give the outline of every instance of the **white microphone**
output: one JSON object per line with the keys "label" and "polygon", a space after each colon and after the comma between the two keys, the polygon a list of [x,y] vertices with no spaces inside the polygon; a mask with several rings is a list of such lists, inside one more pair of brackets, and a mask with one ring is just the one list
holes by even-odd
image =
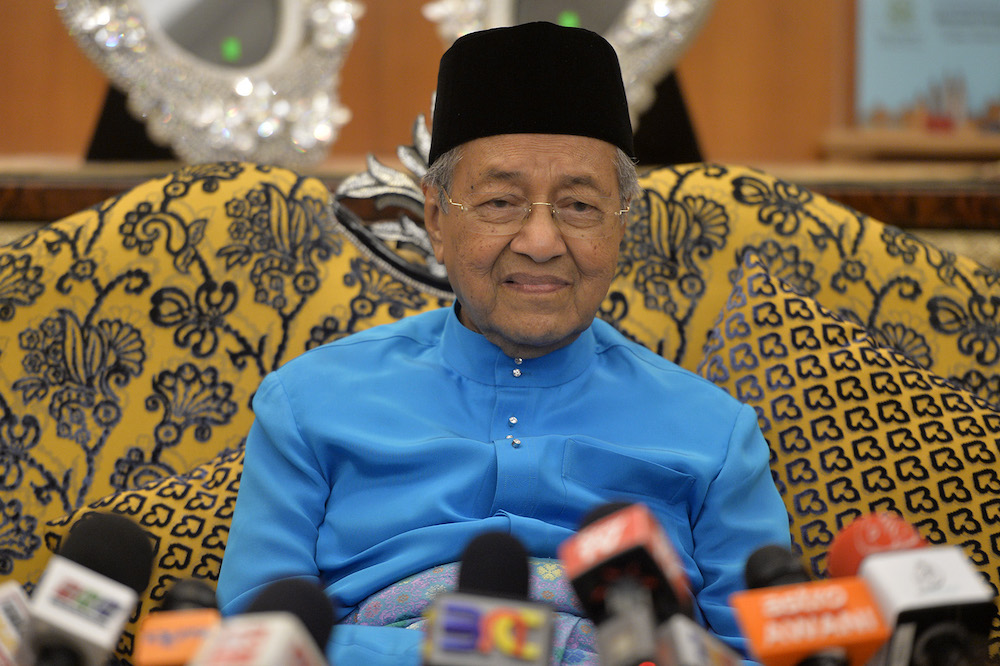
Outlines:
{"label": "white microphone", "polygon": [[9,581],[0,585],[0,666],[16,666],[32,660],[27,633],[29,629],[30,619],[28,606],[29,600],[20,583],[13,581]]}
{"label": "white microphone", "polygon": [[274,666],[278,664],[292,666],[328,666],[323,653],[334,623],[334,610],[333,603],[319,584],[302,579],[286,579],[272,583],[263,589],[244,614],[225,619],[218,628],[206,638],[192,660],[189,666]]}
{"label": "white microphone", "polygon": [[274,666],[278,664],[292,666],[328,666],[326,661],[300,619],[287,612],[243,614],[226,619],[218,630],[207,638],[189,666]]}
{"label": "white microphone", "polygon": [[985,663],[988,637],[995,611],[993,590],[970,564],[962,549],[957,546],[929,546],[911,550],[882,552],[870,555],[861,562],[859,574],[867,583],[878,602],[884,615],[895,626],[885,654],[885,666],[930,666]]}
{"label": "white microphone", "polygon": [[71,561],[57,555],[52,557],[32,598],[31,615],[37,656],[35,664],[60,663],[71,654],[76,655],[76,662],[83,666],[102,666],[106,661],[108,654],[113,651],[139,597],[134,590]]}
{"label": "white microphone", "polygon": [[148,584],[152,569],[153,546],[149,535],[132,521],[118,514],[92,512],[83,515],[71,528],[61,549],[50,560],[30,599],[31,643],[36,666],[75,664],[82,666],[105,666],[108,656],[116,647],[126,623],[134,611],[139,595]]}
{"label": "white microphone", "polygon": [[930,666],[986,663],[987,643],[995,610],[993,591],[958,546],[930,546],[911,525],[895,514],[883,512],[862,516],[846,527],[837,535],[829,551],[829,569],[833,575],[856,574],[865,581],[888,623],[893,626],[891,638],[880,655],[887,666]]}
{"label": "white microphone", "polygon": [[738,666],[743,663],[743,659],[737,652],[721,641],[688,616],[678,613],[672,616],[657,629],[657,666]]}

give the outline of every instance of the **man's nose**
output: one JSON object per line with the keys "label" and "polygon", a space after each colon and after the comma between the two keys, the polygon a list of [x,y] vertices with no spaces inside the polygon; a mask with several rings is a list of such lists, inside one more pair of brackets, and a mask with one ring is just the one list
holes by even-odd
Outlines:
{"label": "man's nose", "polygon": [[551,203],[536,202],[531,204],[526,218],[522,227],[512,240],[510,246],[513,251],[530,256],[536,263],[541,263],[567,252],[566,244],[555,217],[555,211]]}

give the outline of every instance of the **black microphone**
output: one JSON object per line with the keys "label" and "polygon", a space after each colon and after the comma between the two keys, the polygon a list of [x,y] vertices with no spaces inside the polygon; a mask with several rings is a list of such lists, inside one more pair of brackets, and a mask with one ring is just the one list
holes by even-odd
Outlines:
{"label": "black microphone", "polygon": [[323,587],[315,581],[297,578],[276,581],[264,587],[248,606],[243,614],[279,612],[285,612],[296,616],[302,623],[314,642],[320,649],[324,649],[332,633],[335,622],[335,606]]}
{"label": "black microphone", "polygon": [[693,602],[686,573],[674,548],[657,520],[648,507],[640,503],[613,502],[598,506],[582,519],[578,533],[560,544],[559,553],[576,592],[588,615],[597,622],[603,621],[609,612],[608,604],[621,589],[625,595],[634,596],[627,588],[634,583],[650,597],[656,623],[662,622],[678,612],[691,617]]}
{"label": "black microphone", "polygon": [[530,573],[527,552],[521,542],[510,534],[499,532],[487,532],[476,537],[468,543],[462,554],[457,583],[457,590],[464,593],[520,599],[528,598]]}
{"label": "black microphone", "polygon": [[583,518],[579,531],[560,545],[559,555],[585,612],[597,627],[596,642],[603,666],[630,666],[655,662],[662,647],[661,637],[669,637],[672,629],[659,630],[676,614],[691,617],[693,604],[686,573],[674,549],[652,512],[642,503],[612,502],[597,507]]}
{"label": "black microphone", "polygon": [[296,664],[300,666],[327,666],[324,653],[335,623],[335,606],[320,583],[304,579],[283,579],[267,585],[251,602],[244,613],[225,619],[216,631],[207,637],[189,666],[273,666],[277,664]]}
{"label": "black microphone", "polygon": [[119,514],[91,512],[82,516],[71,528],[59,552],[52,556],[30,600],[31,642],[37,666],[104,666],[108,656],[115,648],[125,625],[136,607],[138,597],[149,584],[154,555],[151,537],[135,523]]}
{"label": "black microphone", "polygon": [[554,628],[553,613],[547,605],[527,600],[529,588],[529,568],[526,551],[520,541],[506,533],[490,532],[479,535],[468,544],[462,555],[456,592],[442,594],[435,597],[427,612],[427,627],[422,661],[427,666],[543,666],[550,663]]}
{"label": "black microphone", "polygon": [[203,609],[218,609],[218,605],[215,590],[212,586],[200,579],[180,579],[164,595],[160,610],[164,612]]}
{"label": "black microphone", "polygon": [[775,544],[768,544],[753,551],[745,563],[744,570],[744,578],[747,589],[754,589],[808,583],[811,579],[802,563],[788,548]]}

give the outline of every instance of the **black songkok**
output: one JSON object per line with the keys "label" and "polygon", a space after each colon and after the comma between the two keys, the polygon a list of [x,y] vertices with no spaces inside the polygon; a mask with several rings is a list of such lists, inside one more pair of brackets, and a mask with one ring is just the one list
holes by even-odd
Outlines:
{"label": "black songkok", "polygon": [[633,138],[626,97],[617,55],[611,45],[599,34],[585,29],[562,27],[548,22],[535,22],[520,25],[473,32],[460,37],[443,55],[440,64],[432,126],[432,138],[429,156],[430,164],[447,151],[468,141],[493,135],[527,133],[563,134],[593,137],[615,145],[634,159]]}

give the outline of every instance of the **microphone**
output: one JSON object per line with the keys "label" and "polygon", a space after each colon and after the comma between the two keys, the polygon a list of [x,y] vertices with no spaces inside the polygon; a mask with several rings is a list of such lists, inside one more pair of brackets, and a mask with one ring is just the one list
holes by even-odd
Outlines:
{"label": "microphone", "polygon": [[13,581],[9,581],[0,585],[0,666],[14,666],[25,663],[31,660],[28,638],[27,634],[30,628],[29,603],[28,597],[20,583]]}
{"label": "microphone", "polygon": [[226,619],[206,638],[193,659],[189,663],[193,666],[273,666],[277,664],[293,664],[297,666],[328,666],[323,653],[332,631],[335,611],[332,601],[318,583],[303,579],[285,579],[271,583],[263,589],[242,614]]}
{"label": "microphone", "polygon": [[873,553],[918,548],[928,546],[927,542],[912,525],[895,514],[887,512],[875,512],[852,522],[838,533],[828,550],[828,571],[831,576],[836,577],[856,575],[863,559]]}
{"label": "microphone", "polygon": [[677,613],[660,626],[657,632],[657,666],[740,666],[743,662],[742,656],[717,638],[688,616]]}
{"label": "microphone", "polygon": [[692,616],[692,601],[687,576],[677,555],[652,512],[644,504],[615,502],[598,506],[583,519],[578,533],[560,544],[559,556],[586,613],[597,627],[596,640],[602,664],[629,666],[654,661],[658,650],[657,628],[676,614]]}
{"label": "microphone", "polygon": [[265,586],[248,606],[244,614],[283,612],[294,616],[300,621],[315,645],[323,649],[329,641],[335,622],[335,606],[323,587],[317,581],[300,578],[291,578],[277,581]]}
{"label": "microphone", "polygon": [[176,582],[164,595],[161,611],[178,611],[192,609],[218,609],[215,589],[200,579],[183,579]]}
{"label": "microphone", "polygon": [[37,666],[57,665],[104,666],[108,656],[116,646],[126,623],[135,609],[139,594],[148,586],[153,562],[153,545],[149,535],[132,521],[118,514],[92,512],[83,515],[71,528],[60,550],[52,556],[30,600],[29,611],[33,636],[31,642]]}
{"label": "microphone", "polygon": [[774,544],[754,550],[744,567],[748,590],[731,594],[730,602],[753,657],[765,666],[861,666],[874,656],[891,635],[876,602],[864,581],[857,577],[811,581],[799,561],[789,549]]}
{"label": "microphone", "polygon": [[582,519],[579,532],[559,545],[559,556],[586,612],[596,622],[602,622],[609,613],[608,602],[625,581],[634,581],[651,596],[656,621],[661,622],[678,612],[692,616],[692,600],[687,577],[680,560],[652,512],[641,503],[609,503],[598,507]]}
{"label": "microphone", "polygon": [[221,621],[214,590],[207,584],[197,579],[180,580],[165,594],[162,609],[150,613],[143,621],[136,639],[134,657],[136,666],[183,666],[192,659],[209,634],[217,628]]}
{"label": "microphone", "polygon": [[[993,591],[958,546],[924,545],[921,539],[915,548],[906,546],[915,540],[894,537],[907,530],[895,524],[906,522],[890,514],[864,516],[853,523],[835,539],[831,552],[831,570],[850,570],[855,559],[859,560],[858,575],[867,582],[883,613],[893,626],[892,636],[882,655],[886,666],[936,666],[986,663],[988,658],[988,639],[996,610]],[[867,533],[864,543],[887,543],[901,546],[895,550],[876,550],[862,557],[855,547],[857,533]]]}
{"label": "microphone", "polygon": [[437,595],[428,609],[426,636],[423,648],[423,663],[427,666],[541,666],[550,664],[554,627],[553,613],[547,605],[527,600],[529,581],[527,553],[520,541],[507,533],[489,532],[480,535],[469,542],[462,555],[456,592]]}

